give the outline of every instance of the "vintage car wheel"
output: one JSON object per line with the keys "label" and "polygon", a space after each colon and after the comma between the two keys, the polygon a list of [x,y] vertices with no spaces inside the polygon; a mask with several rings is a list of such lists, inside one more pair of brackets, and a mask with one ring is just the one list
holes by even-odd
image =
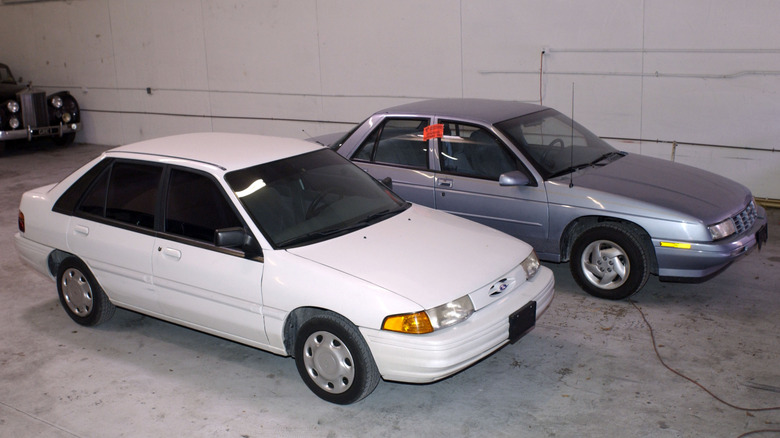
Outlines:
{"label": "vintage car wheel", "polygon": [[344,318],[332,313],[324,313],[311,318],[302,325],[297,333],[294,351],[297,368],[306,385],[319,397],[329,402],[340,404],[348,404],[356,402],[370,394],[378,384],[380,377],[378,370],[368,347],[356,327]]}
{"label": "vintage car wheel", "polygon": [[53,137],[53,140],[56,145],[65,146],[65,145],[69,145],[73,143],[75,139],[75,133],[71,132],[71,133],[64,134],[62,137],[58,136]]}
{"label": "vintage car wheel", "polygon": [[573,245],[570,263],[570,271],[580,287],[590,294],[600,298],[615,300],[623,299],[639,291],[647,281],[650,272],[649,257],[646,249],[629,227],[618,223],[605,223],[598,226],[588,229],[578,236]]}
{"label": "vintage car wheel", "polygon": [[82,261],[74,257],[69,257],[60,264],[57,277],[57,284],[60,301],[67,314],[78,324],[86,326],[94,326],[110,319],[115,311],[115,306],[111,303],[90,271]]}

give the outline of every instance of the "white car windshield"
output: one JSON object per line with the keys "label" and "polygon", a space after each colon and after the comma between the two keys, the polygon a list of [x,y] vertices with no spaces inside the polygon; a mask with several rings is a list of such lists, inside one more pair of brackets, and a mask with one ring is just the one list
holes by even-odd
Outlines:
{"label": "white car windshield", "polygon": [[583,167],[605,163],[624,155],[582,126],[555,110],[549,109],[497,123],[496,127],[509,137],[514,143],[534,164],[543,177],[547,179],[566,174]]}
{"label": "white car windshield", "polygon": [[228,173],[225,178],[231,188],[263,233],[275,247],[284,248],[303,245],[329,239],[370,225],[400,212],[409,205],[363,171],[331,150],[325,149]]}

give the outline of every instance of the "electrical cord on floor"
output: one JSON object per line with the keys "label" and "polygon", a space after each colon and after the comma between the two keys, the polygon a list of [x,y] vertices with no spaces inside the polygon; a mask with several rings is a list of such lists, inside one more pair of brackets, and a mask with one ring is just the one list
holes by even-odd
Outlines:
{"label": "electrical cord on floor", "polygon": [[[668,365],[661,356],[656,344],[653,327],[649,322],[641,308],[637,305],[635,301],[628,299],[628,301],[640,314],[649,331],[654,350],[657,358],[662,365],[667,369],[678,376],[694,384],[704,391],[719,402],[733,409],[746,412],[759,412],[780,410],[780,406],[760,408],[747,408],[732,404],[722,399],[700,383]],[[762,433],[780,433],[780,429],[764,429],[762,430],[755,430],[742,434],[737,438],[742,438],[751,435]]]}

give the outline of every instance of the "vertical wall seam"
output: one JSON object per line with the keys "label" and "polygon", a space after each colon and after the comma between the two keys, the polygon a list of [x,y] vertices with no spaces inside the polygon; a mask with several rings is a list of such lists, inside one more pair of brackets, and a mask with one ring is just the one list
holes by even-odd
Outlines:
{"label": "vertical wall seam", "polygon": [[[646,44],[645,40],[646,24],[646,0],[642,0],[642,39],[641,46],[642,44],[641,61],[641,70],[642,74],[640,78],[640,92],[639,123],[639,138],[643,138],[643,124],[644,94],[645,70]],[[639,144],[639,153],[643,155],[643,145],[641,141]]]}
{"label": "vertical wall seam", "polygon": [[204,0],[201,0],[200,4],[201,24],[201,30],[204,56],[206,79],[206,91],[208,99],[208,123],[211,131],[214,131],[214,125],[213,112],[212,91],[209,70],[209,62],[206,32],[206,28],[204,8]]}

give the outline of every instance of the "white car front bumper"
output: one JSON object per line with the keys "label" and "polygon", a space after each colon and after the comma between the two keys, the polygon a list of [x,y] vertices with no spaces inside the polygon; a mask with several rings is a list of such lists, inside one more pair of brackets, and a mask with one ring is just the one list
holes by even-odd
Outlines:
{"label": "white car front bumper", "polygon": [[551,269],[541,266],[536,275],[511,293],[472,314],[468,319],[452,327],[423,335],[404,334],[389,331],[360,328],[362,334],[369,346],[381,375],[386,380],[414,383],[426,383],[435,381],[456,373],[468,367],[509,342],[509,316],[531,301],[536,301],[536,317],[540,317],[549,306],[554,296],[554,279]]}

